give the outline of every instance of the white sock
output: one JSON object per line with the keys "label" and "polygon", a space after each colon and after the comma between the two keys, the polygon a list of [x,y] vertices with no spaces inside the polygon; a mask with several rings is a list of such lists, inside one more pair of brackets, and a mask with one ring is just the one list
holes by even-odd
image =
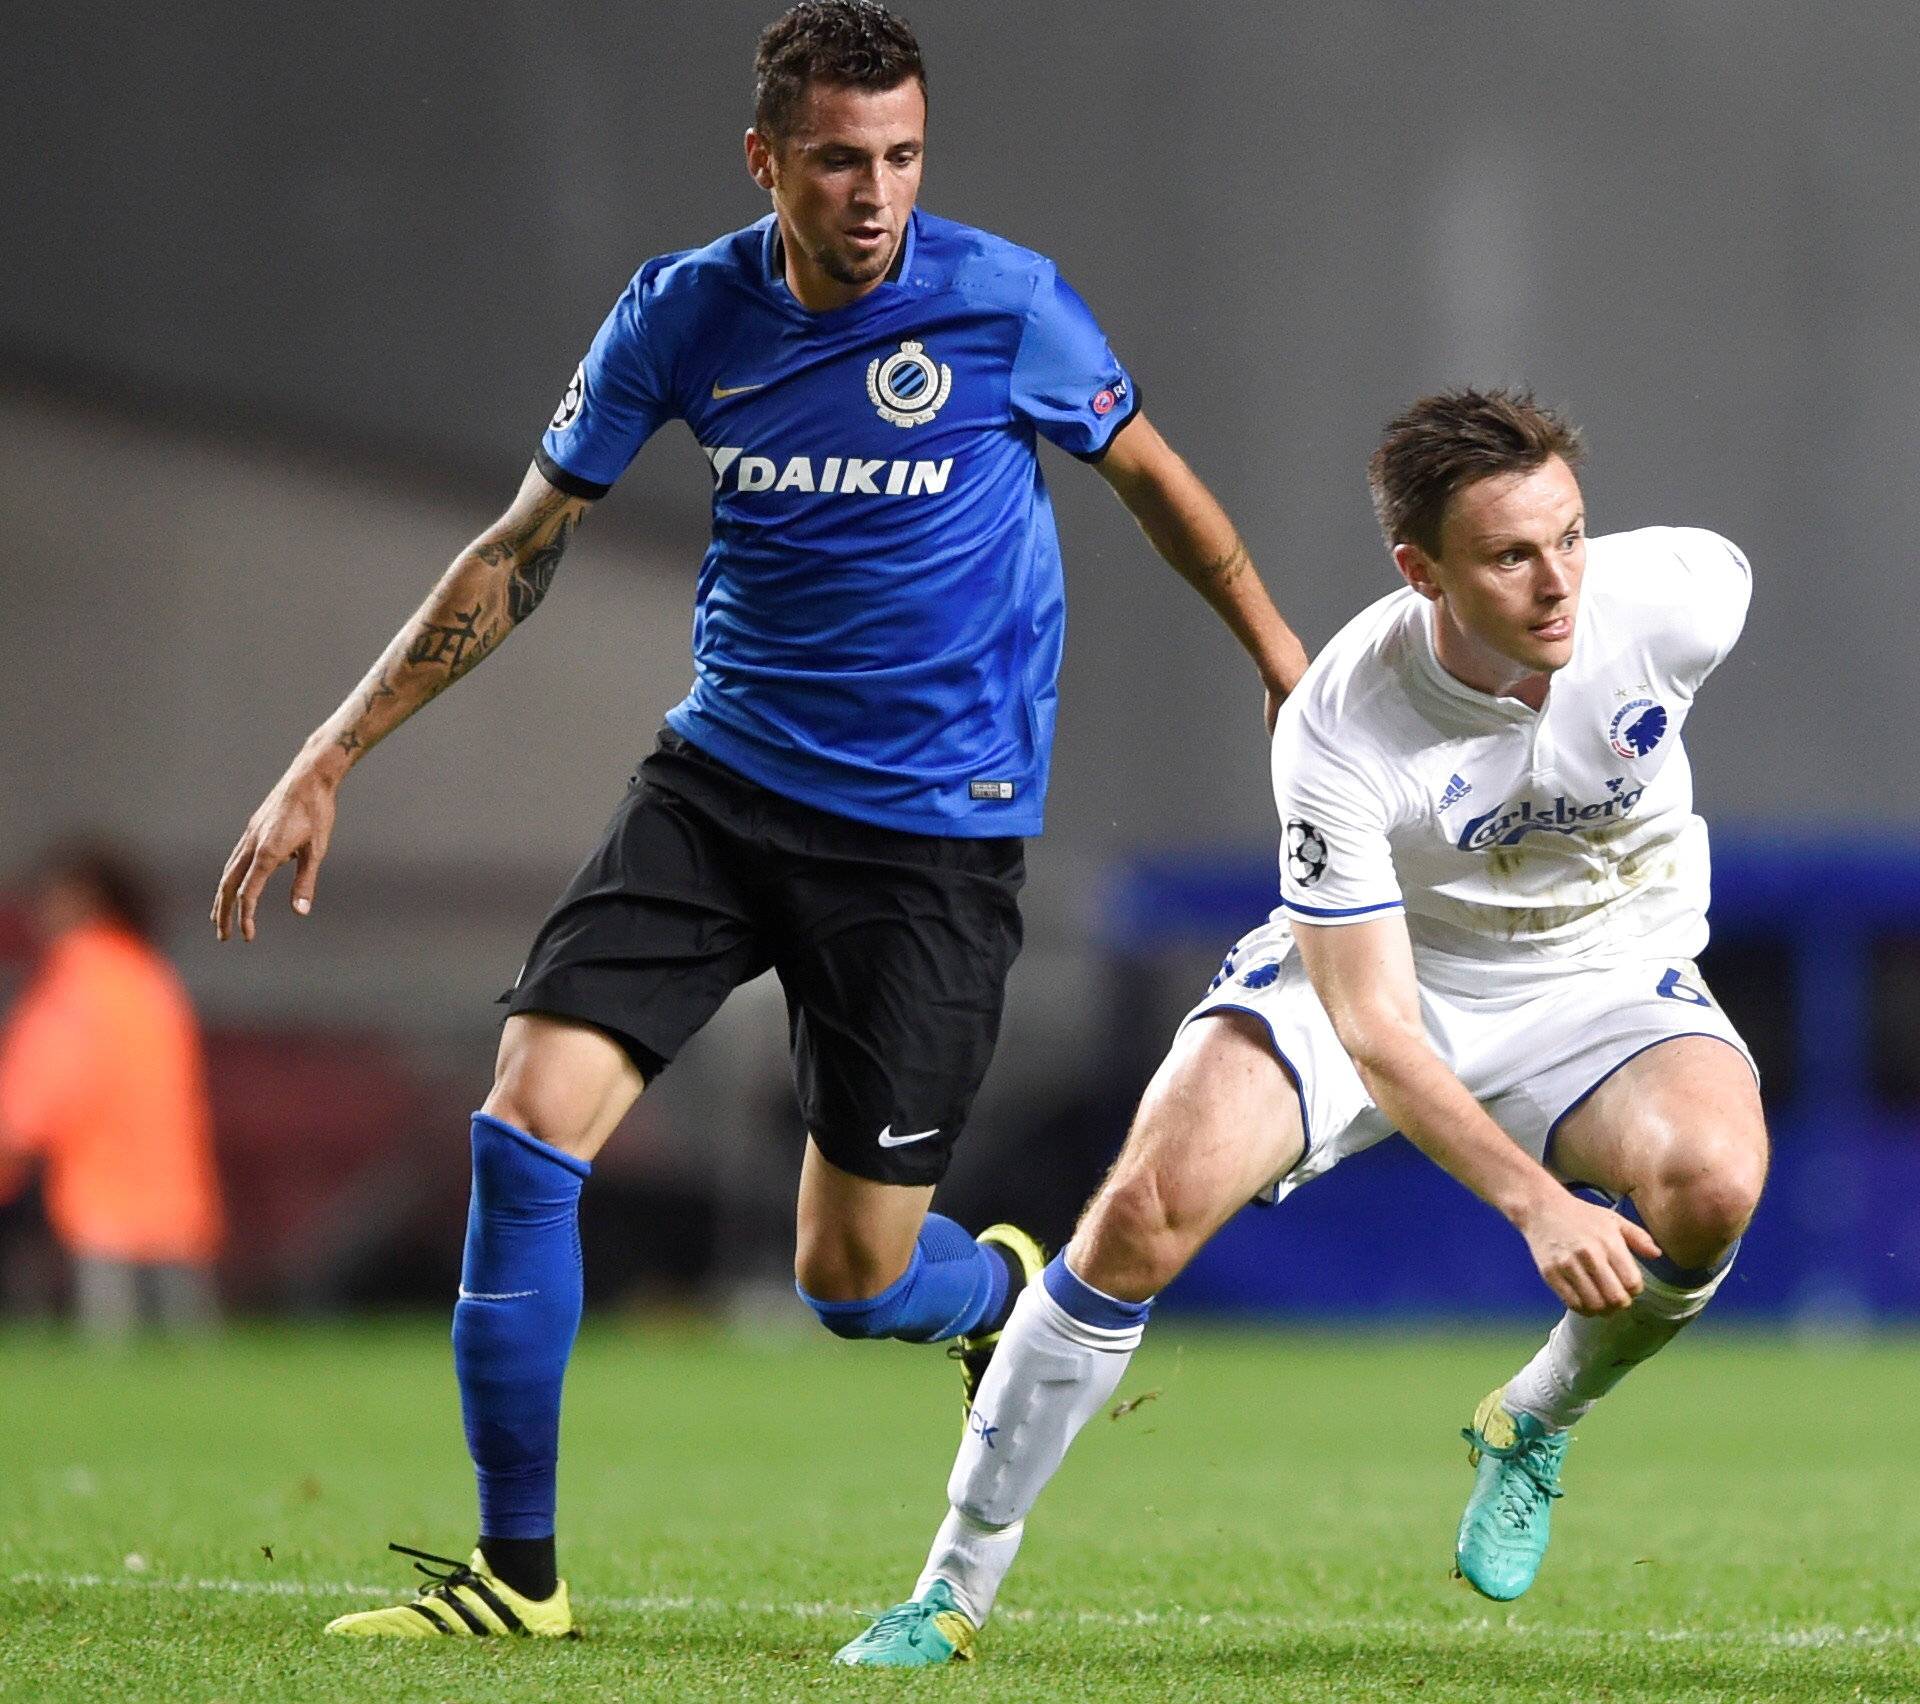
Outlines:
{"label": "white sock", "polygon": [[977,1625],[983,1625],[1017,1552],[1025,1518],[1082,1426],[1110,1400],[1143,1334],[1143,1324],[1112,1331],[1078,1321],[1055,1302],[1042,1282],[1023,1289],[977,1394],[947,1489],[951,1510],[934,1543],[914,1594],[918,1598],[935,1579],[947,1581],[962,1611]]}
{"label": "white sock", "polygon": [[1532,1415],[1551,1430],[1562,1430],[1576,1423],[1635,1366],[1659,1351],[1705,1308],[1731,1268],[1731,1261],[1698,1288],[1682,1288],[1643,1270],[1644,1288],[1627,1308],[1611,1314],[1591,1317],[1567,1313],[1553,1330],[1545,1345],[1507,1385],[1504,1404],[1511,1413]]}
{"label": "white sock", "polygon": [[986,1622],[1001,1583],[1016,1557],[1024,1529],[1024,1521],[996,1528],[976,1521],[959,1509],[949,1507],[912,1594],[915,1599],[921,1598],[936,1580],[947,1582],[961,1611],[978,1627]]}

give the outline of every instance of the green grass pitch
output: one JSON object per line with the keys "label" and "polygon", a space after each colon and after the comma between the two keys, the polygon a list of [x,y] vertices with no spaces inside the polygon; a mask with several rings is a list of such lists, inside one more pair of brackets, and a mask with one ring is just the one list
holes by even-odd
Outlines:
{"label": "green grass pitch", "polygon": [[959,1418],[956,1376],[937,1351],[809,1337],[752,1341],[644,1322],[598,1320],[585,1333],[571,1374],[562,1468],[562,1559],[587,1636],[581,1643],[347,1643],[318,1636],[331,1614],[376,1603],[406,1576],[386,1539],[462,1554],[471,1540],[471,1499],[443,1325],[241,1332],[208,1347],[93,1355],[39,1333],[0,1334],[0,1699],[568,1700],[754,1698],[1648,1700],[1919,1698],[1920,1362],[1911,1339],[1805,1346],[1707,1326],[1631,1379],[1579,1433],[1543,1579],[1519,1606],[1488,1605],[1448,1578],[1452,1532],[1470,1480],[1456,1428],[1528,1346],[1515,1336],[1155,1332],[1121,1391],[1148,1400],[1090,1426],[1037,1515],[976,1665],[908,1675],[828,1669],[830,1651],[909,1587],[938,1518]]}

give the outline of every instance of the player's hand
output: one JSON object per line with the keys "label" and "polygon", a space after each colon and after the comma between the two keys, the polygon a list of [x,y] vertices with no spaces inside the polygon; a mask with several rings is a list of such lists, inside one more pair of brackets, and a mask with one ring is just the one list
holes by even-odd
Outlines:
{"label": "player's hand", "polygon": [[338,779],[325,774],[304,756],[298,758],[255,812],[224,867],[211,913],[217,939],[227,941],[236,930],[249,943],[254,939],[256,906],[271,875],[290,859],[296,867],[290,898],[293,911],[305,916],[313,905],[319,866],[325,856],[333,827]]}
{"label": "player's hand", "polygon": [[1519,1225],[1542,1278],[1571,1311],[1584,1316],[1623,1310],[1644,1287],[1639,1259],[1659,1258],[1660,1248],[1643,1226],[1555,1187]]}

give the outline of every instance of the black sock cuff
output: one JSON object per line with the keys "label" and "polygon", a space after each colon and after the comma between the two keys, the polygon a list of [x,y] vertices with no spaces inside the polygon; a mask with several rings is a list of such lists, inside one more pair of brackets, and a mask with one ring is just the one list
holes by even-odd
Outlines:
{"label": "black sock cuff", "polygon": [[552,1536],[536,1539],[497,1538],[482,1536],[477,1542],[491,1572],[520,1595],[538,1601],[551,1597],[558,1584],[555,1540]]}

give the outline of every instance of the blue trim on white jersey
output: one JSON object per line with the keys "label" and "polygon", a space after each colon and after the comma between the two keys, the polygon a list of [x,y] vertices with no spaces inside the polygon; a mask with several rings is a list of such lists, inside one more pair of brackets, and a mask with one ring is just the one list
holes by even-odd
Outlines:
{"label": "blue trim on white jersey", "polygon": [[1286,900],[1283,895],[1280,902],[1283,908],[1310,917],[1345,917],[1383,911],[1404,909],[1404,900],[1399,900],[1349,908],[1317,908]]}

